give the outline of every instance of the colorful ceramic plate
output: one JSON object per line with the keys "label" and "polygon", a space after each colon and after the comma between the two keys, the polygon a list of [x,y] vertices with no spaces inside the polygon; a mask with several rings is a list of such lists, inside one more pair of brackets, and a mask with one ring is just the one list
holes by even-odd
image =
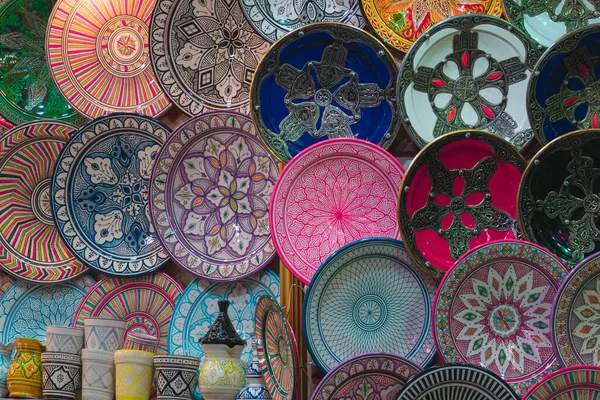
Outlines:
{"label": "colorful ceramic plate", "polygon": [[87,271],[86,267],[75,258],[56,230],[51,208],[50,183],[59,154],[75,128],[57,121],[39,121],[21,125],[0,137],[0,217],[0,266],[7,272],[21,279],[37,282],[46,283],[69,280]]}
{"label": "colorful ceramic plate", "polygon": [[170,133],[170,129],[152,118],[134,114],[113,114],[92,121],[74,134],[65,146],[58,159],[52,181],[52,207],[58,230],[70,250],[86,265],[105,274],[123,277],[145,274],[160,267],[168,258],[156,236],[150,220],[148,202],[148,189],[151,169],[159,149]]}
{"label": "colorful ceramic plate", "polygon": [[50,15],[46,35],[46,50],[51,74],[64,98],[77,110],[90,118],[95,118],[114,112],[134,112],[156,117],[168,108],[170,102],[158,84],[151,65],[149,47],[149,30],[148,26],[156,0],[133,1],[107,0],[58,0]]}
{"label": "colorful ceramic plate", "polygon": [[396,201],[398,188],[404,174],[404,169],[394,157],[382,148],[362,140],[354,139],[331,139],[308,148],[291,161],[283,170],[273,191],[269,211],[272,236],[278,253],[288,269],[307,285],[320,264],[337,249],[353,241],[369,237],[381,237],[400,238],[396,215]]}
{"label": "colorful ceramic plate", "polygon": [[249,94],[251,81],[259,62],[269,48],[269,44],[257,34],[242,13],[237,0],[209,0],[205,1],[187,0],[158,0],[152,18],[150,42],[152,64],[158,80],[168,97],[183,111],[189,115],[197,115],[206,111],[230,109],[248,113]]}
{"label": "colorful ceramic plate", "polygon": [[516,149],[499,137],[482,131],[462,131],[447,134],[428,145],[415,157],[408,169],[402,183],[399,202],[399,217],[402,239],[414,260],[428,267],[444,272],[450,268],[459,257],[475,246],[494,240],[512,239],[518,236],[516,217],[516,200],[519,182],[526,163]]}
{"label": "colorful ceramic plate", "polygon": [[307,289],[303,307],[303,331],[307,346],[312,358],[323,371],[327,372],[346,359],[363,353],[385,351],[405,357],[421,366],[427,365],[436,354],[431,326],[431,317],[433,297],[437,288],[437,281],[422,268],[412,261],[402,243],[398,240],[381,238],[370,238],[352,243],[335,252],[318,269]]}
{"label": "colorful ceramic plate", "polygon": [[492,17],[470,14],[452,18],[432,27],[414,43],[404,58],[398,82],[398,92],[401,116],[408,132],[417,145],[422,146],[448,132],[464,129],[481,129],[489,131],[507,140],[521,151],[534,137],[528,120],[525,102],[527,85],[532,70],[541,53],[529,38],[505,21]]}
{"label": "colorful ceramic plate", "polygon": [[468,252],[456,262],[446,274],[439,287],[435,298],[433,322],[434,336],[439,354],[445,362],[454,363],[462,362],[481,366],[500,376],[521,395],[546,375],[559,368],[551,342],[552,333],[550,327],[552,304],[560,284],[568,272],[563,263],[546,249],[525,241],[510,240],[484,244]]}
{"label": "colorful ceramic plate", "polygon": [[420,37],[428,28],[453,16],[469,13],[478,14],[486,14],[498,17],[502,15],[502,5],[501,0],[361,0],[361,6],[364,17],[372,28],[382,40],[392,47],[402,52],[407,52],[416,39]]}
{"label": "colorful ceramic plate", "polygon": [[336,400],[359,399],[396,399],[399,391],[411,376],[422,371],[420,367],[407,359],[396,355],[385,353],[367,353],[345,360],[333,369],[323,378],[313,394],[310,400]]}
{"label": "colorful ceramic plate", "polygon": [[600,367],[594,366],[577,366],[562,369],[548,376],[542,381],[535,386],[524,396],[522,400],[573,400],[577,399],[586,400],[591,400],[600,398]]}
{"label": "colorful ceramic plate", "polygon": [[117,319],[124,320],[127,325],[127,332],[138,332],[159,338],[158,354],[167,354],[168,333],[175,305],[183,291],[181,285],[166,273],[158,272],[141,277],[125,279],[121,278],[105,278],[97,283],[88,293],[81,302],[72,319],[72,327],[84,327],[84,319],[93,317]]}
{"label": "colorful ceramic plate", "polygon": [[291,338],[289,326],[277,301],[268,295],[258,298],[255,316],[255,326],[257,342],[257,350],[260,363],[267,387],[272,396],[273,400],[289,400],[293,398],[298,370],[297,345],[295,339]]}
{"label": "colorful ceramic plate", "polygon": [[167,252],[178,265],[199,277],[213,281],[228,281],[237,280],[253,274],[267,264],[275,252],[269,229],[268,207],[272,190],[279,173],[278,162],[274,159],[256,136],[250,117],[233,112],[221,111],[201,115],[181,125],[167,140],[157,157],[151,180],[150,201],[151,217],[158,236]]}
{"label": "colorful ceramic plate", "polygon": [[427,369],[413,377],[401,391],[398,400],[418,400],[441,399],[464,400],[518,400],[522,399],[501,378],[486,370],[472,365],[456,364],[446,364]]}
{"label": "colorful ceramic plate", "polygon": [[527,108],[530,122],[536,138],[540,143],[545,144],[560,136],[578,129],[600,128],[600,104],[598,97],[600,72],[597,68],[597,63],[600,58],[600,28],[595,24],[566,34],[549,47],[536,65],[527,90]]}
{"label": "colorful ceramic plate", "polygon": [[337,23],[315,23],[290,33],[272,46],[257,69],[251,88],[251,116],[262,139],[279,160],[286,162],[312,144],[331,138],[361,138],[386,148],[391,144],[400,127],[400,121],[397,111],[395,89],[398,71],[397,64],[392,56],[377,39],[359,28]]}
{"label": "colorful ceramic plate", "polygon": [[0,300],[0,343],[10,343],[16,338],[33,338],[45,343],[46,337],[46,329],[47,325],[64,326],[69,326],[80,302],[94,285],[95,281],[88,274],[74,280],[47,285],[36,284],[19,280],[14,282],[4,293]]}

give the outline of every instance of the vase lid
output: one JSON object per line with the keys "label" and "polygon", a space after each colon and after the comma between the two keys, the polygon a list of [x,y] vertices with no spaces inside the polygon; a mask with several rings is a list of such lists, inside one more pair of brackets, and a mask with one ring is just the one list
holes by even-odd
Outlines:
{"label": "vase lid", "polygon": [[230,302],[228,301],[218,300],[219,314],[211,327],[204,337],[200,339],[200,344],[224,344],[231,348],[235,347],[237,345],[245,345],[246,341],[242,339],[236,331],[229,317],[227,312]]}

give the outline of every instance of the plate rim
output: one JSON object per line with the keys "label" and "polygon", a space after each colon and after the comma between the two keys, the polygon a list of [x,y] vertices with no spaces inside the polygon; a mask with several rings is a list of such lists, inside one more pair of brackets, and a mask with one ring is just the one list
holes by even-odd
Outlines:
{"label": "plate rim", "polygon": [[591,370],[595,371],[600,375],[600,366],[582,365],[577,366],[571,366],[562,368],[548,375],[542,380],[531,387],[523,397],[522,400],[535,400],[535,398],[530,398],[530,397],[538,387],[557,376],[562,375],[569,372],[577,370]]}

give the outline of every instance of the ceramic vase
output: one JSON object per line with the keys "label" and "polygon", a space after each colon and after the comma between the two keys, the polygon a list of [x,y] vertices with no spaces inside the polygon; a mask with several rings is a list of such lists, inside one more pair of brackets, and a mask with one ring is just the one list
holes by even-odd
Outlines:
{"label": "ceramic vase", "polygon": [[84,342],[84,330],[80,328],[76,328],[55,326],[48,326],[46,329],[46,352],[53,352],[80,355]]}
{"label": "ceramic vase", "polygon": [[85,348],[113,352],[123,348],[126,328],[126,324],[125,321],[113,319],[99,318],[88,318],[84,320],[85,340]]}
{"label": "ceramic vase", "polygon": [[11,356],[13,351],[15,347],[14,342],[7,345],[0,344],[0,397],[6,397],[8,393],[7,382],[7,377],[11,362]]}
{"label": "ceramic vase", "polygon": [[115,352],[116,384],[115,391],[117,400],[148,400],[150,395],[152,380],[153,357],[153,353],[136,350],[119,350]]}
{"label": "ceramic vase", "polygon": [[124,348],[131,350],[138,350],[156,353],[159,342],[159,339],[156,337],[148,334],[137,332],[128,332],[126,335]]}
{"label": "ceramic vase", "polygon": [[42,378],[41,355],[43,348],[40,342],[34,339],[19,338],[15,339],[16,349],[16,353],[8,371],[7,384],[10,395],[10,397],[42,398]]}
{"label": "ceramic vase", "polygon": [[159,355],[154,357],[155,379],[157,386],[157,400],[192,400],[197,383],[197,378],[200,361],[198,358],[194,357],[170,355]]}
{"label": "ceramic vase", "polygon": [[42,366],[43,390],[43,394],[45,398],[70,400],[75,399],[76,393],[81,384],[81,356],[73,354],[54,352],[46,352],[41,354]]}
{"label": "ceramic vase", "polygon": [[272,396],[266,386],[264,378],[262,374],[258,358],[258,353],[256,347],[256,337],[254,334],[251,339],[252,345],[252,360],[246,372],[246,377],[247,385],[238,395],[237,400],[273,400]]}
{"label": "ceramic vase", "polygon": [[82,398],[86,400],[113,400],[115,395],[115,376],[114,353],[100,350],[86,349],[82,349]]}

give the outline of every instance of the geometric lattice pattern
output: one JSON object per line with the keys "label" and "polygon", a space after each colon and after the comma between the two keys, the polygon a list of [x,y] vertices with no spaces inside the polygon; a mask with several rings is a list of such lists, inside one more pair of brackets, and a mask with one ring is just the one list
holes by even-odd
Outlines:
{"label": "geometric lattice pattern", "polygon": [[187,371],[181,371],[174,369],[158,369],[156,373],[157,389],[161,396],[181,397],[186,398],[192,398],[197,381],[197,370]]}

